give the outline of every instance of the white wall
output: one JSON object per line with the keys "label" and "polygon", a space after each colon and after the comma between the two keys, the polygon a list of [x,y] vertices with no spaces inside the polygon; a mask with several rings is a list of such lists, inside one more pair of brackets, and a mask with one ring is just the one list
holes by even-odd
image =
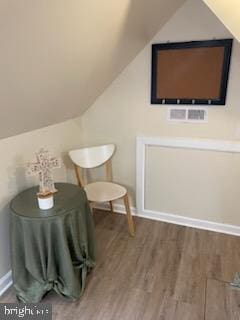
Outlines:
{"label": "white wall", "polygon": [[81,145],[81,139],[80,128],[72,121],[68,121],[63,123],[47,127],[5,139],[0,140],[1,167],[0,168],[0,258],[0,278],[10,270],[9,239],[9,217],[10,219],[9,204],[10,200],[18,193],[28,187],[38,184],[38,177],[30,177],[26,175],[26,164],[30,161],[35,161],[35,153],[42,147],[46,148],[56,156],[61,156],[63,159],[63,164],[61,169],[54,170],[54,175],[55,181],[70,181],[74,178],[68,173],[72,172],[71,164],[67,156],[66,152],[71,149]]}
{"label": "white wall", "polygon": [[240,219],[239,215],[240,209],[240,202],[236,199],[239,199],[240,193],[238,185],[240,180],[240,154],[229,153],[225,152],[201,150],[173,148],[165,148],[157,146],[149,146],[146,151],[146,168],[145,199],[145,208],[155,212],[172,213],[190,218],[205,220],[221,223],[225,223],[233,225],[240,225]]}
{"label": "white wall", "polygon": [[[135,205],[135,162],[136,135],[165,136],[179,136],[237,140],[240,139],[240,92],[239,88],[240,78],[240,46],[238,42],[234,41],[227,100],[226,106],[209,107],[209,123],[197,125],[193,124],[171,123],[167,121],[167,107],[161,106],[151,106],[150,101],[150,78],[151,42],[144,49],[92,106],[77,122],[82,125],[84,132],[86,145],[94,145],[109,142],[117,143],[118,151],[114,160],[114,166],[115,180],[128,186],[131,192],[133,205]],[[195,40],[232,37],[228,31],[201,0],[189,0],[183,5],[153,39],[152,43]],[[227,211],[223,217],[217,217],[215,213],[208,218],[215,221],[228,222]],[[232,223],[238,224],[238,216],[231,218]],[[197,217],[190,211],[189,216]],[[156,207],[161,210],[161,204]],[[197,218],[203,218],[200,213]],[[179,212],[185,208],[180,207]],[[228,167],[224,167],[227,173]],[[234,187],[239,188],[238,184]]]}

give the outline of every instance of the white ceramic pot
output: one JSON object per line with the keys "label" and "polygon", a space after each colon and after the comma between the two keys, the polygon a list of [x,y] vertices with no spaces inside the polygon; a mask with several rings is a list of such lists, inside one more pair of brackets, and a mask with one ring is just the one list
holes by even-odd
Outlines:
{"label": "white ceramic pot", "polygon": [[38,196],[38,204],[40,209],[44,210],[51,209],[54,205],[54,201],[52,193],[51,195],[45,196]]}

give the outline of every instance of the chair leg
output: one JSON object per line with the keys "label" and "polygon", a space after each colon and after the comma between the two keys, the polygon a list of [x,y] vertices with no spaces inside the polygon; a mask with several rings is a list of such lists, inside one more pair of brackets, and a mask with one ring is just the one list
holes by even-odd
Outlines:
{"label": "chair leg", "polygon": [[129,232],[131,236],[134,236],[135,232],[134,229],[134,225],[132,217],[130,208],[129,204],[128,195],[126,194],[123,198],[126,211],[128,224]]}
{"label": "chair leg", "polygon": [[109,201],[110,207],[110,212],[113,213],[113,205],[112,201]]}

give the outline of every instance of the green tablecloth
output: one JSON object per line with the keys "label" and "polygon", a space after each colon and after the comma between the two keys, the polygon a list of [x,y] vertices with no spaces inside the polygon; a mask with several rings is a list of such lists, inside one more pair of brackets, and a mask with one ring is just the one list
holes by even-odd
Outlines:
{"label": "green tablecloth", "polygon": [[39,302],[45,294],[47,292],[53,289],[59,294],[71,299],[78,299],[83,291],[87,272],[94,266],[95,258],[95,245],[93,221],[86,195],[84,190],[73,184],[59,183],[55,185],[59,191],[54,195],[54,207],[49,210],[40,210],[38,206],[36,195],[39,187],[34,187],[21,193],[13,199],[10,205],[11,211],[11,245],[12,261],[13,281],[18,300],[23,302],[34,303]]}

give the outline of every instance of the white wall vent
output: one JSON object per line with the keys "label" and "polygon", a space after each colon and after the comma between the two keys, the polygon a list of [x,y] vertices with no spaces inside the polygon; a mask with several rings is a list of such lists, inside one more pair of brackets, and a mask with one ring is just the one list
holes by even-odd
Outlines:
{"label": "white wall vent", "polygon": [[169,121],[182,122],[191,122],[198,123],[207,122],[208,116],[208,110],[205,108],[184,108],[178,107],[180,108],[169,108],[168,111],[168,119]]}

